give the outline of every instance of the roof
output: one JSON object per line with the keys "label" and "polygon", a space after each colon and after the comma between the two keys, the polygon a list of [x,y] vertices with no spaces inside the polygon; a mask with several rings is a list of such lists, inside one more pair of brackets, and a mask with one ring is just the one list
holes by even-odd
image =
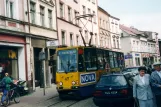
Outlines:
{"label": "roof", "polygon": [[121,20],[120,19],[111,15],[109,16],[112,18],[117,20]]}
{"label": "roof", "polygon": [[131,35],[135,35],[144,34],[144,33],[134,28],[127,27],[123,25],[120,25],[120,29],[127,33]]}
{"label": "roof", "polygon": [[102,8],[99,6],[98,5],[98,9],[103,12],[107,15],[110,16],[110,14]]}

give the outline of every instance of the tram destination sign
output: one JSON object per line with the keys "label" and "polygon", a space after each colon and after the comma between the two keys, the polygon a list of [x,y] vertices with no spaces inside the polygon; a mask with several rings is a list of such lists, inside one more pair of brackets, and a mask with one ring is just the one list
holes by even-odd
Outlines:
{"label": "tram destination sign", "polygon": [[90,73],[80,74],[80,78],[81,80],[80,79],[81,84],[84,84],[96,82],[96,74],[97,73],[94,72]]}

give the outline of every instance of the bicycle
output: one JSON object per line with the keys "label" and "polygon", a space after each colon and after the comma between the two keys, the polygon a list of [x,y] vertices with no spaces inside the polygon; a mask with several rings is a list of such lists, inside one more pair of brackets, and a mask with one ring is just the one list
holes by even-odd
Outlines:
{"label": "bicycle", "polygon": [[[7,106],[11,103],[9,102],[14,100],[15,103],[19,103],[20,101],[20,95],[17,91],[17,85],[14,85],[14,89],[13,87],[11,90],[7,92],[6,97],[3,93],[1,100],[2,106],[8,107]],[[2,99],[4,96],[4,100],[2,102]]]}

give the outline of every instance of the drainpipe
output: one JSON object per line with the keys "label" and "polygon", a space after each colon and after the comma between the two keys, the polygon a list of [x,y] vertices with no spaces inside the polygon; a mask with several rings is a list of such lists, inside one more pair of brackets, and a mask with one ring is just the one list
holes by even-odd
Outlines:
{"label": "drainpipe", "polygon": [[57,4],[56,0],[55,1],[55,7],[56,19],[56,24],[57,36],[58,42],[60,45],[59,41],[60,43],[59,39],[58,28],[58,23],[57,12],[58,12],[57,9]]}
{"label": "drainpipe", "polygon": [[[30,30],[31,26],[30,28],[30,17],[29,4],[29,0],[27,0],[27,10],[26,14],[28,15],[28,23],[29,35],[31,31]],[[32,92],[33,90],[34,81],[33,80],[33,75],[31,71],[31,80],[28,82],[29,84],[28,83],[29,87],[29,91]],[[31,52],[31,38],[30,36],[29,41],[30,46],[28,47],[30,47],[29,51]],[[30,57],[30,61],[33,61],[31,59]],[[30,66],[30,71],[31,69],[31,64]],[[30,55],[32,54],[34,53],[30,53]],[[26,52],[27,52],[27,51],[26,50]],[[33,52],[33,51],[32,50],[32,52]],[[29,62],[29,64],[30,64],[30,63]],[[33,84],[33,85],[32,86],[32,84]]]}

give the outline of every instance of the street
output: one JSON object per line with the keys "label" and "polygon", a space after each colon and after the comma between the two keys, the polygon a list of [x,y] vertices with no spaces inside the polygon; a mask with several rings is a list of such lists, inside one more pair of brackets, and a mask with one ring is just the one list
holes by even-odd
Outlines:
{"label": "street", "polygon": [[52,87],[48,88],[46,88],[46,93],[45,97],[43,94],[43,90],[42,88],[38,88],[37,87],[36,92],[35,92],[31,94],[20,98],[20,103],[16,104],[13,102],[10,103],[12,104],[8,107],[98,107],[96,106],[95,106],[92,100],[92,97],[84,99],[85,100],[80,100],[80,101],[73,99],[75,98],[70,98],[67,100],[60,100],[56,89],[56,85],[52,85]]}
{"label": "street", "polygon": [[40,106],[43,107],[98,107],[96,106],[95,106],[92,100],[92,98],[88,98],[83,100],[78,101],[70,99],[68,100],[63,100],[65,101],[60,100],[58,96],[54,97],[53,98],[46,101],[38,104],[38,107]]}

